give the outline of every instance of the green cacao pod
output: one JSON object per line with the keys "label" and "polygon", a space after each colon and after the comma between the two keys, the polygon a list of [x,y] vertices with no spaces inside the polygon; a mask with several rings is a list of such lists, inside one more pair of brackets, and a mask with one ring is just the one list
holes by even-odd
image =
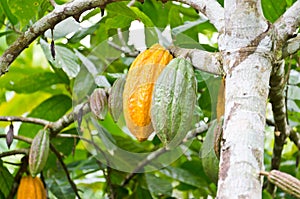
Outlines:
{"label": "green cacao pod", "polygon": [[216,153],[214,149],[215,137],[218,134],[215,132],[219,131],[219,124],[216,119],[212,121],[210,126],[206,134],[200,153],[199,153],[204,171],[207,176],[215,183],[217,183],[218,179],[219,165],[219,160]]}
{"label": "green cacao pod", "polygon": [[33,177],[34,177],[40,172],[41,172],[45,165],[47,161],[49,152],[49,146],[50,142],[49,133],[47,130],[43,129],[37,133],[32,142],[29,153],[29,169],[32,176]]}
{"label": "green cacao pod", "polygon": [[47,197],[46,191],[42,182],[40,179],[41,178],[36,177],[34,178],[30,176],[23,176],[21,179],[18,189],[17,194],[17,199],[46,199]]}
{"label": "green cacao pod", "polygon": [[153,131],[150,115],[151,104],[153,88],[156,81],[159,75],[163,69],[170,61],[173,57],[168,51],[159,44],[156,44],[151,47],[138,55],[132,64],[128,72],[124,88],[123,97],[123,111],[126,124],[131,133],[140,141],[145,141]]}
{"label": "green cacao pod", "polygon": [[96,117],[97,118],[101,120],[104,120],[106,115],[108,111],[108,102],[105,90],[102,88],[98,88],[94,90],[90,98],[90,107],[92,112]]}
{"label": "green cacao pod", "polygon": [[186,60],[182,58],[174,58],[164,69],[156,82],[154,90],[152,102],[151,117],[154,129],[157,135],[164,144],[170,147],[177,146],[182,140],[186,136],[187,132],[191,129],[195,105],[197,99],[196,95],[197,85],[192,65]]}
{"label": "green cacao pod", "polygon": [[114,121],[117,122],[120,116],[123,111],[123,95],[124,87],[126,80],[126,76],[124,75],[116,80],[111,88],[108,99],[108,105],[109,111]]}

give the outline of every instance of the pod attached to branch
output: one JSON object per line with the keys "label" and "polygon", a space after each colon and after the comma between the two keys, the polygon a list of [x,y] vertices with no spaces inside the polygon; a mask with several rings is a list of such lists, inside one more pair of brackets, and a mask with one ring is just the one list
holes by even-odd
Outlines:
{"label": "pod attached to branch", "polygon": [[174,58],[162,72],[155,85],[153,96],[151,114],[151,118],[153,122],[153,126],[156,133],[159,138],[165,145],[176,146],[181,142],[186,135],[188,131],[192,128],[194,111],[197,98],[196,94],[197,84],[192,66],[190,62],[183,58]]}
{"label": "pod attached to branch", "polygon": [[39,131],[34,138],[31,145],[29,155],[29,169],[32,177],[34,177],[39,173],[42,171],[46,164],[48,158],[50,143],[49,133],[48,130],[44,129],[43,129]]}
{"label": "pod attached to branch", "polygon": [[126,124],[131,133],[140,141],[145,141],[153,131],[150,115],[153,87],[154,89],[154,84],[163,69],[170,62],[173,57],[168,51],[159,44],[156,44],[151,47],[138,55],[132,64],[128,72],[124,88],[123,97],[123,110]]}

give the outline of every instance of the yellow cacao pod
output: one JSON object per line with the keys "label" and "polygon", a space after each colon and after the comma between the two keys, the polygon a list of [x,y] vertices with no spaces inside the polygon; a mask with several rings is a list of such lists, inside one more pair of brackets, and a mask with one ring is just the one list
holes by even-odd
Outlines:
{"label": "yellow cacao pod", "polygon": [[156,81],[161,72],[165,67],[172,59],[172,56],[165,48],[158,44],[155,44],[148,49],[138,55],[132,64],[128,72],[125,85],[123,95],[123,110],[126,124],[131,133],[140,141],[146,140],[153,131],[150,115],[153,88]]}
{"label": "yellow cacao pod", "polygon": [[46,191],[42,182],[40,179],[41,178],[36,177],[34,178],[29,175],[30,176],[23,176],[21,179],[18,189],[17,195],[17,199],[46,199],[47,197]]}

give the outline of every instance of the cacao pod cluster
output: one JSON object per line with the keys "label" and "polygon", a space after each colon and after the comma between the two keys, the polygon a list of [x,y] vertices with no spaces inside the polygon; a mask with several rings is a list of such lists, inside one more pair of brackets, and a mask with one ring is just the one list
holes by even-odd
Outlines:
{"label": "cacao pod cluster", "polygon": [[114,121],[117,122],[122,112],[123,112],[126,124],[130,132],[140,141],[145,141],[155,131],[158,137],[165,145],[172,146],[177,146],[182,140],[191,127],[196,101],[196,96],[197,84],[192,65],[185,58],[174,58],[164,47],[159,44],[155,44],[148,49],[140,53],[133,62],[128,72],[127,77],[121,77],[115,81],[110,91],[108,99],[106,97],[104,90],[96,88],[90,98],[90,108],[94,115],[99,119],[103,119],[107,113],[107,107]]}
{"label": "cacao pod cluster", "polygon": [[138,55],[132,64],[128,72],[123,92],[123,111],[126,124],[131,133],[140,141],[146,140],[154,130],[158,137],[165,145],[172,146],[178,145],[182,140],[190,129],[193,117],[194,109],[196,102],[196,81],[192,65],[185,58],[174,58],[165,48],[158,44],[156,44]]}

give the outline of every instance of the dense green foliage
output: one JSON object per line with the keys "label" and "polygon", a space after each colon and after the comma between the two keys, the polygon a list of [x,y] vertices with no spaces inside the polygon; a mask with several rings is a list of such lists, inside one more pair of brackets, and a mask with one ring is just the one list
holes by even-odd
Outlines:
{"label": "dense green foliage", "polygon": [[[94,87],[110,88],[114,81],[127,72],[133,59],[142,48],[129,44],[131,33],[139,30],[132,30],[132,22],[144,25],[143,33],[145,33],[144,48],[158,42],[170,46],[170,40],[166,41],[160,34],[165,30],[169,30],[173,44],[188,48],[196,48],[209,51],[217,51],[216,30],[212,24],[200,15],[192,7],[169,1],[165,3],[152,0],[145,0],[144,3],[136,2],[128,8],[127,1],[111,3],[106,6],[104,13],[99,8],[84,12],[78,22],[71,17],[55,26],[54,35],[56,56],[54,61],[50,50],[51,34],[49,30],[34,42],[13,62],[8,73],[0,78],[0,116],[23,116],[43,119],[54,122],[72,111],[74,106],[87,101]],[[95,147],[82,140],[71,138],[79,134],[95,143],[103,151],[115,150],[117,157],[123,157],[120,150],[113,148],[117,147],[132,153],[150,153],[164,147],[156,136],[142,143],[138,142],[124,131],[124,118],[115,123],[109,113],[103,121],[92,120],[92,124],[99,124],[101,135],[97,135],[94,140],[84,133],[80,134],[77,120],[57,134],[66,136],[51,137],[51,142],[54,148],[61,153],[71,178],[75,183],[82,198],[110,198],[113,194],[115,198],[200,198],[215,197],[217,189],[215,179],[203,166],[202,161],[213,161],[205,159],[210,152],[205,142],[206,132],[199,135],[179,149],[181,154],[167,165],[158,165],[159,170],[135,174],[127,183],[123,182],[129,177],[130,172],[108,167],[109,161],[103,159]],[[0,55],[23,32],[35,22],[54,9],[48,0],[1,0],[0,5]],[[28,149],[30,145],[22,140],[14,139],[9,150],[6,144],[5,138],[10,122],[0,122],[0,155],[0,199],[8,197],[24,154],[4,156],[5,152]],[[208,123],[214,120],[216,116],[215,109],[220,78],[195,70],[198,87],[198,102],[195,112],[195,123]],[[55,153],[50,150],[48,161],[42,173],[50,198],[75,198],[75,194]],[[294,130],[300,132],[300,66],[299,54],[288,58],[286,69],[289,75],[287,90],[287,100],[289,124]],[[297,147],[288,140],[282,157],[281,170],[300,178],[299,164],[300,153]],[[292,4],[293,0],[262,0],[263,10],[267,19],[273,22]],[[14,134],[32,139],[43,126],[21,122],[13,122]],[[270,168],[272,154],[274,125],[266,126],[265,153],[264,160],[266,171]],[[292,198],[279,190],[277,190],[277,198]],[[126,165],[126,158],[120,158],[115,164]],[[82,128],[87,128],[88,122],[83,121]],[[272,197],[264,190],[264,198]],[[66,0],[61,0],[56,2],[63,5]],[[267,117],[273,119],[269,110]],[[136,165],[143,160],[138,158]],[[128,165],[128,170],[133,168]]]}

